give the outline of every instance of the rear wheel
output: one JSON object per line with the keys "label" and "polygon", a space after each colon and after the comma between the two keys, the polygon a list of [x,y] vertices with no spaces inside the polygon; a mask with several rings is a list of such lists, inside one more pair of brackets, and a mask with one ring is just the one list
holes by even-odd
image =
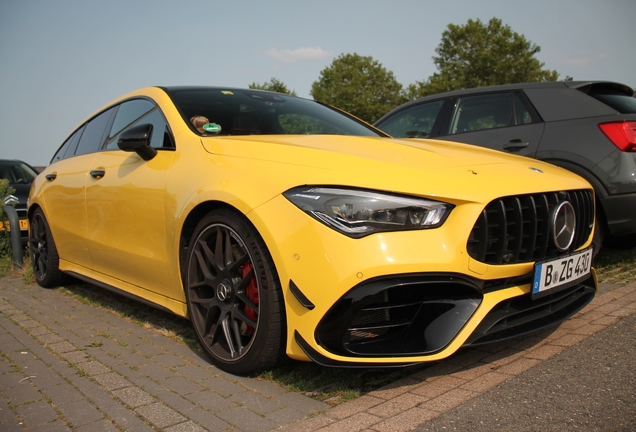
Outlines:
{"label": "rear wheel", "polygon": [[231,373],[243,375],[253,373],[276,366],[284,358],[285,340],[285,323],[281,288],[272,259],[264,243],[256,231],[242,215],[233,211],[223,209],[212,212],[202,219],[197,226],[189,245],[185,286],[189,315],[200,343],[213,362],[221,369]]}
{"label": "rear wheel", "polygon": [[36,280],[39,285],[45,288],[50,288],[58,286],[63,281],[65,276],[59,269],[59,257],[54,240],[52,235],[46,218],[41,210],[37,208],[30,219],[29,244],[30,256],[34,274]]}

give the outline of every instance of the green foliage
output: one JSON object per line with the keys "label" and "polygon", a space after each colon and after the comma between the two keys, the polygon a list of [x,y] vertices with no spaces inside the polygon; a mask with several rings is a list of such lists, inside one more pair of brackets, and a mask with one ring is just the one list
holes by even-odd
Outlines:
{"label": "green foliage", "polygon": [[280,93],[288,94],[294,96],[298,96],[294,90],[289,90],[287,86],[281,81],[274,77],[271,77],[270,82],[266,82],[261,84],[254,82],[248,85],[250,89],[262,90]]}
{"label": "green foliage", "polygon": [[402,85],[398,83],[392,72],[387,70],[370,56],[362,56],[355,54],[342,54],[332,62],[330,66],[321,71],[319,80],[313,83],[310,93],[315,100],[337,107],[354,115],[361,119],[371,123],[378,119],[387,112],[405,101],[402,95]]}
{"label": "green foliage", "polygon": [[3,222],[5,219],[5,215],[3,209],[4,203],[4,199],[11,194],[15,192],[14,188],[10,186],[8,179],[0,179],[0,200],[1,198],[0,207],[0,218]]}
{"label": "green foliage", "polygon": [[417,82],[409,86],[406,92],[408,98],[412,99],[442,92],[470,88],[512,83],[546,81],[557,81],[558,71],[543,69],[544,64],[534,57],[540,51],[540,47],[530,42],[522,35],[515,32],[507,25],[503,25],[501,19],[493,18],[486,25],[479,19],[475,20],[469,19],[465,25],[449,24],[447,29],[442,34],[442,39],[436,50],[437,56],[432,57],[439,72],[435,73],[424,82]]}
{"label": "green foliage", "polygon": [[[4,179],[0,179],[0,223],[6,227],[8,227],[8,221],[5,213],[3,209],[4,203],[5,198],[9,195],[15,192],[15,189],[10,186],[8,180]],[[0,230],[0,256],[5,257],[11,257],[11,249],[10,234],[7,228],[4,230]],[[12,262],[11,261],[7,259],[8,262]]]}

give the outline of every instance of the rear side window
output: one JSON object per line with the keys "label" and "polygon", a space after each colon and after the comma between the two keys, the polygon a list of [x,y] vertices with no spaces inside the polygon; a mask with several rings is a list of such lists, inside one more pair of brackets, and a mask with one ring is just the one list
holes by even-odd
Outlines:
{"label": "rear side window", "polygon": [[431,136],[432,131],[438,116],[444,103],[444,100],[439,100],[413,106],[399,112],[377,126],[391,136],[399,138],[410,138],[427,137]]}
{"label": "rear side window", "polygon": [[98,151],[103,141],[105,130],[110,120],[113,108],[111,108],[91,120],[86,126],[74,155],[79,155],[86,154]]}
{"label": "rear side window", "polygon": [[72,136],[67,139],[52,158],[51,163],[57,162],[73,155],[84,130],[84,126],[83,126],[75,132]]}

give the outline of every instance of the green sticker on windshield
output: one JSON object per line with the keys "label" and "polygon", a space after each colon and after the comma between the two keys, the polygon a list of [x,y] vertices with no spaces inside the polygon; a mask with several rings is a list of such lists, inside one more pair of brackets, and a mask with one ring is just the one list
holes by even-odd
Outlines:
{"label": "green sticker on windshield", "polygon": [[208,123],[204,125],[203,124],[203,129],[207,132],[213,133],[217,133],[221,131],[221,126],[215,123]]}

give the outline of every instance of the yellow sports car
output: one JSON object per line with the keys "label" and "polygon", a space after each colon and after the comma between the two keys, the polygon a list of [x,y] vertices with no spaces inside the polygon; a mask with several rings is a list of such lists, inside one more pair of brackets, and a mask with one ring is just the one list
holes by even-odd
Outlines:
{"label": "yellow sports car", "polygon": [[462,144],[439,141],[394,139],[343,112],[312,101],[271,92],[207,87],[152,87],[129,93],[103,107],[80,124],[56,152],[49,166],[34,181],[29,198],[30,250],[37,282],[44,287],[54,287],[68,275],[190,319],[202,346],[218,368],[241,375],[277,366],[286,356],[330,366],[399,366],[447,357],[463,346],[500,340],[557,323],[577,312],[594,297],[598,285],[591,265],[595,199],[590,184],[566,170],[534,160]]}

